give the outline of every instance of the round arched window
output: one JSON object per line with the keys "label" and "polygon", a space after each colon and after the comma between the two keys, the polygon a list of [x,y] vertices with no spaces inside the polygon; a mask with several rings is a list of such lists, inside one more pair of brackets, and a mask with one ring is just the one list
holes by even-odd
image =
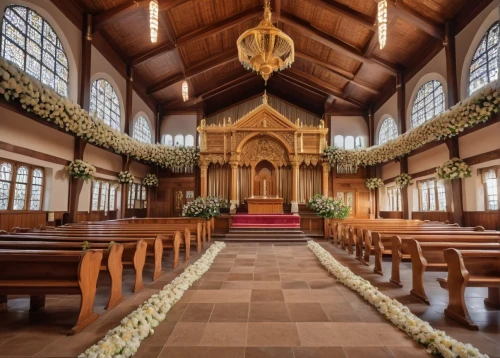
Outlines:
{"label": "round arched window", "polygon": [[117,130],[121,130],[121,116],[119,100],[113,86],[106,80],[101,78],[95,81],[92,85],[91,90],[90,113],[96,113],[97,117],[101,119],[113,128]]}
{"label": "round arched window", "polygon": [[427,82],[421,86],[416,95],[412,109],[411,121],[412,127],[415,127],[422,124],[427,121],[431,120],[434,116],[445,111],[445,106],[444,95],[442,86],[440,82],[432,79],[431,81]]}
{"label": "round arched window", "polygon": [[382,144],[387,142],[390,140],[395,139],[398,135],[398,131],[396,122],[391,118],[390,117],[385,119],[384,120],[379,131],[379,144]]}
{"label": "round arched window", "polygon": [[499,31],[500,28],[498,20],[488,30],[481,40],[473,56],[469,72],[469,95],[473,93],[487,84],[498,79],[498,53]]}
{"label": "round arched window", "polygon": [[152,143],[152,138],[151,129],[148,121],[145,117],[141,116],[136,119],[136,120],[134,124],[133,133],[133,138],[141,142],[146,143]]}

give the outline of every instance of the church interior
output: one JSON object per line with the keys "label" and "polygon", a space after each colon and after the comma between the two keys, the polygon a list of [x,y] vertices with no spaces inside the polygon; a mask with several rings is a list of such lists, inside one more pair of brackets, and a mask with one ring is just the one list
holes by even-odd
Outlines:
{"label": "church interior", "polygon": [[499,65],[500,3],[496,0],[0,0],[0,357],[154,357],[303,358],[342,357],[500,357],[500,102]]}

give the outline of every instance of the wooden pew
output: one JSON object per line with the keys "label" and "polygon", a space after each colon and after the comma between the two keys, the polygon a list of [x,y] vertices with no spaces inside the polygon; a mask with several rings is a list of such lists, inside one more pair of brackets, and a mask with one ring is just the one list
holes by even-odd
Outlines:
{"label": "wooden pew", "polygon": [[5,249],[0,251],[0,302],[7,299],[7,295],[30,295],[30,311],[34,312],[45,307],[45,295],[50,294],[60,294],[81,295],[81,301],[79,313],[76,324],[67,334],[71,335],[77,333],[97,319],[99,315],[93,311],[98,276],[103,255],[102,250],[88,250],[84,253],[76,251],[49,250],[45,251],[37,250],[11,250]]}
{"label": "wooden pew", "polygon": [[[162,274],[163,239],[162,235],[153,236],[150,234],[128,234],[126,233],[118,235],[106,233],[107,234],[83,233],[67,233],[55,231],[41,231],[36,233],[16,234],[17,240],[46,241],[66,241],[79,242],[88,241],[92,246],[92,243],[105,243],[109,244],[112,241],[119,243],[136,243],[142,239],[147,244],[146,257],[152,257],[154,270],[153,273],[153,281],[156,281]],[[180,233],[178,233],[174,236],[172,245],[174,256],[173,269],[179,264],[179,248],[181,240]],[[0,235],[0,240],[4,239],[7,235]]]}
{"label": "wooden pew", "polygon": [[500,242],[500,233],[496,232],[452,231],[417,231],[409,232],[402,232],[398,235],[373,233],[375,253],[375,261],[374,272],[383,275],[382,266],[382,258],[384,254],[392,255],[392,268],[390,281],[397,285],[401,285],[400,276],[400,265],[402,258],[410,258],[410,256],[407,244],[409,240],[414,239],[425,241],[438,242]]}
{"label": "wooden pew", "polygon": [[478,330],[478,326],[473,321],[469,315],[464,296],[466,287],[488,287],[488,296],[484,301],[487,306],[497,309],[500,309],[500,251],[472,250],[459,250],[451,248],[444,250],[444,257],[448,267],[448,278],[437,278],[441,286],[449,291],[449,303],[444,312],[447,317],[451,318],[473,330]]}
{"label": "wooden pew", "polygon": [[455,242],[426,242],[414,240],[409,240],[407,244],[411,259],[412,267],[412,289],[409,293],[413,296],[427,304],[430,304],[424,289],[424,271],[446,272],[448,269],[444,256],[443,250],[453,248],[460,250],[489,250],[500,251],[500,243]]}

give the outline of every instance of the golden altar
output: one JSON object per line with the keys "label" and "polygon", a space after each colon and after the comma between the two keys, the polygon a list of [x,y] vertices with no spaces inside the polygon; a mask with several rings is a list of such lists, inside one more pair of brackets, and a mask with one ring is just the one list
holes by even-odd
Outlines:
{"label": "golden altar", "polygon": [[248,207],[248,214],[283,214],[283,202],[284,202],[283,198],[269,197],[254,197],[252,198],[247,198],[246,200]]}

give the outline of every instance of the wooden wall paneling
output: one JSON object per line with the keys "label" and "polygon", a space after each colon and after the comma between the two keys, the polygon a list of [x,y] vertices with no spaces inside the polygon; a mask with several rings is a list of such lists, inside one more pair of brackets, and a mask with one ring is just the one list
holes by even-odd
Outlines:
{"label": "wooden wall paneling", "polygon": [[464,226],[471,227],[478,226],[482,226],[488,230],[500,230],[500,213],[497,211],[465,211],[464,214]]}
{"label": "wooden wall paneling", "polygon": [[442,222],[447,222],[447,221],[451,223],[453,222],[453,213],[449,212],[440,211],[434,212],[424,212],[414,211],[416,212],[412,212],[412,219],[421,220],[426,220]]}
{"label": "wooden wall paneling", "polygon": [[[405,219],[409,219],[409,208],[408,191],[408,187],[406,187],[401,189],[401,197],[402,213],[402,217]],[[408,173],[408,159],[408,157],[401,158],[400,163],[400,173]]]}
{"label": "wooden wall paneling", "polygon": [[394,219],[402,219],[403,217],[403,213],[399,211],[398,212],[392,211],[380,211],[380,216],[381,218]]}

